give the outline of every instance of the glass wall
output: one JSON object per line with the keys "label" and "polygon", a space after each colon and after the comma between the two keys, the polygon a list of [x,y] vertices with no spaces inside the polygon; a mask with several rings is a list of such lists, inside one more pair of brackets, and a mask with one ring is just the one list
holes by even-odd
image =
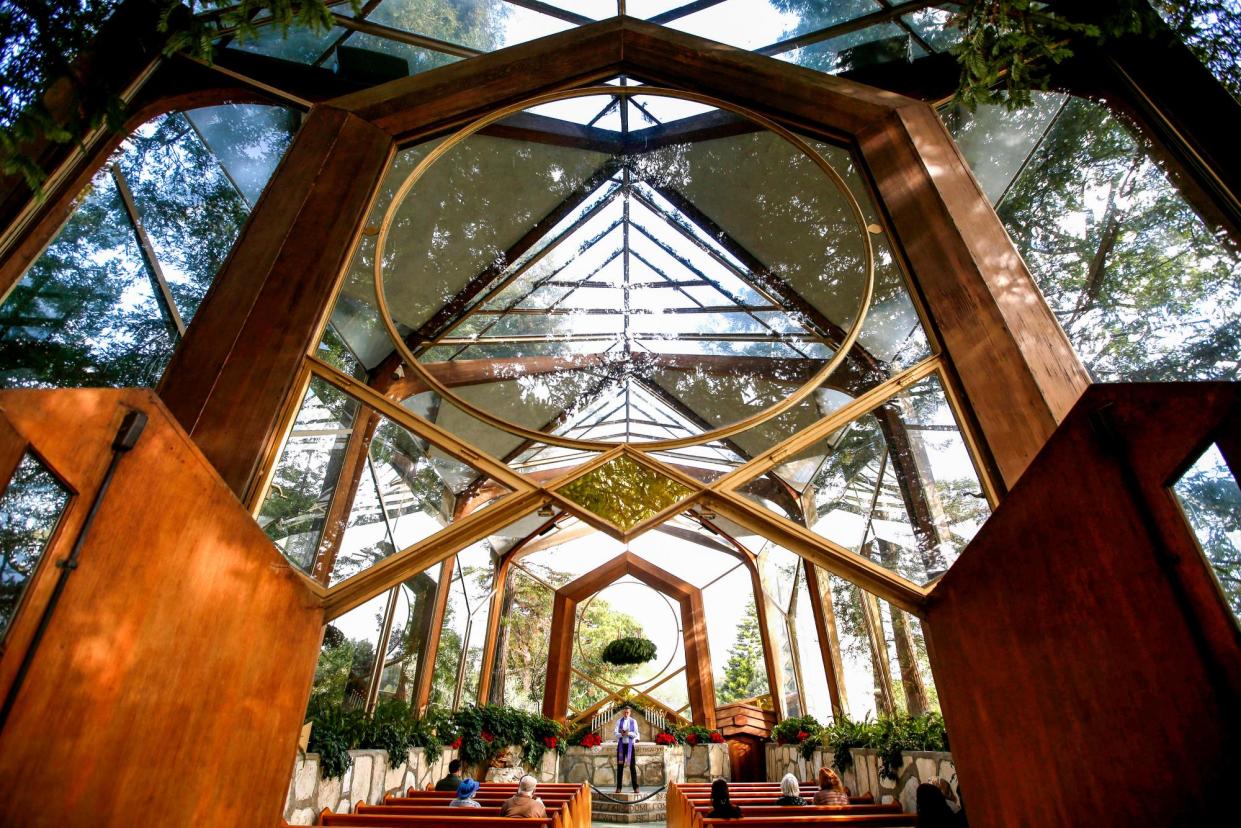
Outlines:
{"label": "glass wall", "polygon": [[1036,93],[1034,106],[1012,114],[999,107],[980,107],[976,113],[949,112],[944,116],[1051,308],[1092,376],[1098,381],[1170,381],[1241,378],[1241,253],[1235,241],[1203,219],[1180,194],[1142,137],[1119,121],[1104,104],[1050,93]]}
{"label": "glass wall", "polygon": [[155,386],[262,190],[291,141],[299,116],[288,110],[269,106],[227,105],[159,116],[132,133],[82,194],[65,226],[0,305],[0,387]]}
{"label": "glass wall", "polygon": [[1225,600],[1233,614],[1241,621],[1241,487],[1217,445],[1212,444],[1174,484],[1173,490],[1219,584]]}
{"label": "glass wall", "polygon": [[69,501],[69,492],[36,456],[26,452],[0,498],[0,641],[2,641],[41,560],[47,544],[59,523],[62,514]]}

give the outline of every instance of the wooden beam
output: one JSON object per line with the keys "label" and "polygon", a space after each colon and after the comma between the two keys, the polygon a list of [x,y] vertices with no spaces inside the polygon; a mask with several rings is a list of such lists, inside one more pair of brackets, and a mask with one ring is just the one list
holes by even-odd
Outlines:
{"label": "wooden beam", "polygon": [[319,327],[329,312],[339,275],[352,252],[373,194],[391,158],[392,144],[387,136],[346,112],[320,107],[311,114],[260,199],[237,244],[196,314],[195,321],[173,358],[160,387],[160,396],[242,499],[250,495],[258,469],[279,435],[281,411],[297,380],[304,356],[316,345]]}
{"label": "wooden beam", "polygon": [[910,103],[867,130],[860,138],[861,151],[890,215],[899,241],[909,258],[931,324],[939,333],[987,444],[1006,485],[1012,485],[1089,382],[1088,375],[944,127],[930,107]]}

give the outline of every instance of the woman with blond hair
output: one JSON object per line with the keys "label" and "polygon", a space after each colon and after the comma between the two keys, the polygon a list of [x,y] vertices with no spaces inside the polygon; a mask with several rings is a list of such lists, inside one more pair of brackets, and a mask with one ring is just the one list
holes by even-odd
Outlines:
{"label": "woman with blond hair", "polygon": [[782,795],[776,800],[775,804],[779,806],[801,806],[809,804],[800,795],[800,785],[797,779],[793,774],[789,773],[783,777],[780,784]]}
{"label": "woman with blond hair", "polygon": [[815,795],[813,799],[813,805],[840,806],[847,806],[849,802],[849,797],[840,778],[833,770],[824,767],[819,769],[818,774],[819,791]]}

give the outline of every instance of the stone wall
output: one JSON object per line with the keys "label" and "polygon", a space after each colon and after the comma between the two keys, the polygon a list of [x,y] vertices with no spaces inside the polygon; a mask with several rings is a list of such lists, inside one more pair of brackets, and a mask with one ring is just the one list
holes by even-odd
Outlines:
{"label": "stone wall", "polygon": [[[354,764],[340,778],[322,779],[319,773],[319,755],[312,753],[301,754],[296,758],[286,800],[284,819],[291,825],[312,825],[323,808],[329,808],[334,812],[350,812],[358,801],[374,804],[381,803],[385,795],[401,793],[410,787],[423,789],[447,775],[448,764],[458,753],[446,747],[439,759],[433,762],[426,761],[423,748],[410,749],[407,760],[395,766],[389,765],[387,752],[382,750],[362,750],[350,751]],[[515,773],[520,778],[521,749],[508,748],[501,758],[511,764],[506,767],[488,768],[487,779],[507,779]],[[547,751],[536,776],[542,781],[556,781],[559,776],[559,755],[554,751]],[[473,775],[474,771],[462,769],[468,775]]]}
{"label": "stone wall", "polygon": [[[853,767],[840,774],[843,782],[855,794],[874,793],[877,803],[899,801],[905,811],[915,811],[915,792],[918,785],[936,777],[945,778],[956,792],[957,778],[951,754],[947,752],[905,752],[899,778],[895,781],[881,777],[878,752],[871,749],[852,749]],[[787,773],[792,773],[801,781],[814,781],[819,767],[833,767],[833,755],[829,752],[816,750],[808,761],[802,757],[801,747],[768,743],[766,747],[767,777],[769,781],[778,781]]]}
{"label": "stone wall", "polygon": [[[673,782],[698,781],[710,781],[719,777],[730,778],[729,758],[726,744],[663,747],[652,743],[638,743],[636,760],[641,786],[658,786]],[[596,751],[578,746],[569,747],[561,760],[561,782],[589,782],[602,789],[609,790],[615,787],[616,743],[605,743]]]}
{"label": "stone wall", "polygon": [[894,781],[881,776],[878,752],[870,749],[851,749],[854,760],[853,774],[861,791],[872,791],[879,803],[899,801],[906,812],[916,811],[916,789],[918,785],[937,777],[947,780],[955,793],[957,789],[957,776],[951,754],[947,752],[904,752],[902,766],[898,779]]}

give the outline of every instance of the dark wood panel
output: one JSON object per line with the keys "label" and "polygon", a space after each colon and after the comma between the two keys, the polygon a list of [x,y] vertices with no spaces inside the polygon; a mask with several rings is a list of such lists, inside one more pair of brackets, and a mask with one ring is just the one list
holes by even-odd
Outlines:
{"label": "dark wood panel", "polygon": [[[1201,554],[1166,485],[1174,471],[1201,448],[1201,440],[1241,407],[1241,387],[1235,384],[1092,386],[1006,499],[933,592],[923,624],[971,825],[1199,825],[1230,808],[1230,758],[1241,735],[1241,647],[1237,625],[1221,600]],[[1136,765],[1150,766],[1168,785],[1135,785]]]}
{"label": "dark wood panel", "polygon": [[344,111],[328,108],[314,109],[259,202],[235,248],[203,302],[159,389],[162,398],[237,494],[244,495],[278,430],[280,413],[295,385],[303,356],[312,348],[319,325],[329,311],[336,283],[354,247],[368,205],[390,159],[392,144],[385,134]]}
{"label": "dark wood panel", "polygon": [[[0,738],[0,823],[11,825],[123,825],[278,824],[322,630],[322,609],[308,586],[285,561],[153,393],[147,391],[61,390],[0,392],[2,413],[80,493],[70,510],[79,519],[55,537],[44,561],[65,558],[102,476],[116,429],[127,409],[145,410],[151,420],[134,450],[122,459],[82,548],[79,567],[71,575]],[[16,621],[25,643],[45,604],[46,589],[36,589],[43,600],[30,603]],[[11,646],[0,662],[6,689],[26,646]],[[49,564],[37,576],[43,587],[55,580],[60,570]]]}

